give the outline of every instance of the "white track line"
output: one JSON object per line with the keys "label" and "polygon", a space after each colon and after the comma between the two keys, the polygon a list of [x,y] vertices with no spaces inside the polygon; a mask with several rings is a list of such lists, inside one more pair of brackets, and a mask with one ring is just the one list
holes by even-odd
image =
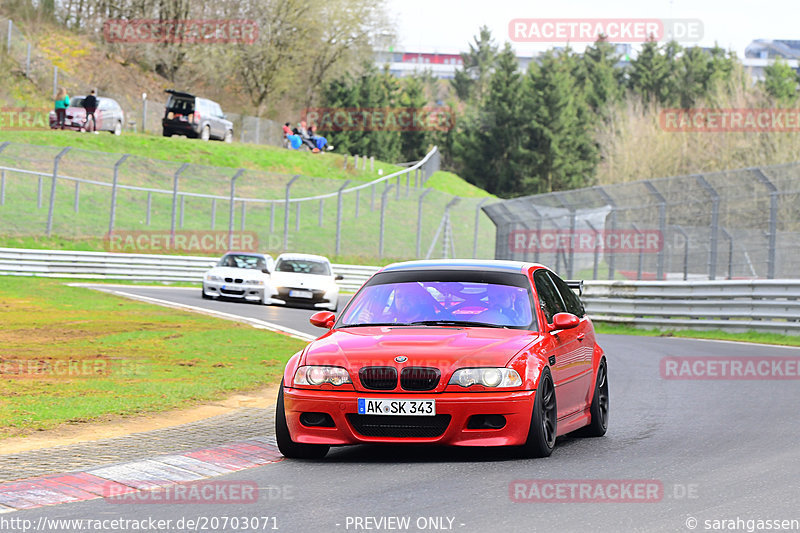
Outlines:
{"label": "white track line", "polygon": [[208,309],[191,305],[178,303],[160,299],[128,293],[128,292],[106,288],[96,285],[86,287],[131,299],[173,308],[189,311],[247,324],[260,329],[264,329],[285,334],[306,341],[311,341],[316,339],[316,337],[297,330],[273,323],[261,320]]}

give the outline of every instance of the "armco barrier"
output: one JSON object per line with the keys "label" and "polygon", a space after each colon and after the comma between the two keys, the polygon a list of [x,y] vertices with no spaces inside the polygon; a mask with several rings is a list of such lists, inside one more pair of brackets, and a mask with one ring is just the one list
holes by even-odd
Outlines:
{"label": "armco barrier", "polygon": [[594,321],[625,324],[660,329],[711,329],[738,332],[751,330],[784,334],[800,334],[800,280],[729,280],[721,281],[661,282],[653,281],[586,281],[582,297],[588,314]]}
{"label": "armco barrier", "polygon": [[[753,330],[786,334],[800,334],[800,280],[733,280],[723,281],[658,282],[654,281],[585,281],[582,298],[590,317],[597,322],[619,323],[654,328],[687,329],[717,329],[729,331]],[[199,282],[203,273],[215,263],[216,259],[206,257],[0,248],[0,275],[140,281],[176,281]],[[334,273],[345,276],[339,283],[343,291],[354,292],[379,268],[370,266],[333,264]]]}
{"label": "armco barrier", "polygon": [[[11,248],[0,248],[0,275],[30,276],[65,278],[141,281],[171,281],[200,282],[203,273],[213,266],[217,260],[209,257],[71,251],[17,249]],[[375,267],[352,265],[332,264],[334,273],[343,275],[344,279],[339,282],[341,289],[348,292],[356,291],[378,268]]]}

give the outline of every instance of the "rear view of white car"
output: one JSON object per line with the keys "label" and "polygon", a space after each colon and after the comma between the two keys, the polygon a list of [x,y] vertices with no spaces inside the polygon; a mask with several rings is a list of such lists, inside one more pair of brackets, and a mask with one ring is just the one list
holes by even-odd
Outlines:
{"label": "rear view of white car", "polygon": [[306,254],[287,253],[279,255],[276,261],[275,268],[270,278],[271,299],[269,303],[281,305],[311,307],[317,309],[326,309],[336,312],[338,305],[339,286],[335,281],[343,279],[342,275],[334,276],[329,259],[322,256]]}
{"label": "rear view of white car", "polygon": [[202,293],[202,298],[230,298],[269,304],[270,296],[268,289],[271,275],[275,263],[271,255],[263,254],[236,252],[229,252],[219,260],[216,266],[204,274]]}

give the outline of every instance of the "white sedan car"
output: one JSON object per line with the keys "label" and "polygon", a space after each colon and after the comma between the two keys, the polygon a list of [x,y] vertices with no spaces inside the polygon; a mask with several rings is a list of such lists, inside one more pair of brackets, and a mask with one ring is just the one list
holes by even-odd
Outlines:
{"label": "white sedan car", "polygon": [[244,300],[268,304],[270,299],[269,287],[270,275],[274,268],[275,261],[270,255],[244,252],[229,252],[221,258],[215,267],[205,273],[203,279],[202,298],[220,298],[220,297]]}
{"label": "white sedan car", "polygon": [[334,276],[329,259],[322,256],[306,254],[286,253],[278,256],[270,281],[271,299],[269,303],[281,305],[297,305],[308,306],[318,309],[326,309],[336,312],[338,305],[339,288],[336,281],[344,278],[340,275]]}

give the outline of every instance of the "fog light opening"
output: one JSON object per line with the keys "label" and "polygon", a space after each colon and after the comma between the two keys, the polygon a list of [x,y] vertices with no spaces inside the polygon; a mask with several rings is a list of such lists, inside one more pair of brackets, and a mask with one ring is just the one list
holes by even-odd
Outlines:
{"label": "fog light opening", "polygon": [[468,419],[467,429],[486,429],[493,430],[502,429],[506,424],[506,419],[503,415],[491,414],[486,415],[473,415]]}
{"label": "fog light opening", "polygon": [[332,418],[328,413],[316,412],[305,412],[300,415],[300,421],[302,425],[309,427],[335,427],[335,424]]}

